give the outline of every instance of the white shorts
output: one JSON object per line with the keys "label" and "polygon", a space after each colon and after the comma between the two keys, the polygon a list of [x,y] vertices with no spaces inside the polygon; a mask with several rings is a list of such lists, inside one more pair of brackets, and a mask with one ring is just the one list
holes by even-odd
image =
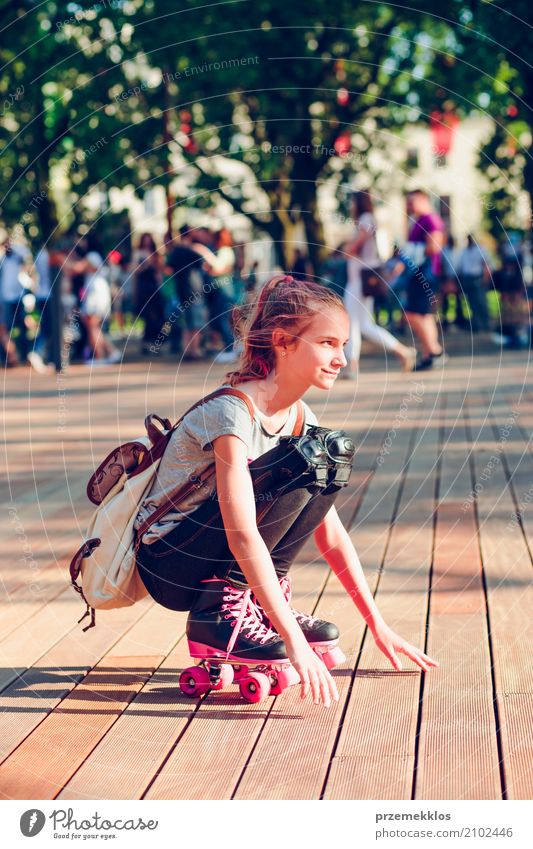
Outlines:
{"label": "white shorts", "polygon": [[95,315],[103,319],[109,314],[111,307],[111,298],[109,286],[103,278],[92,280],[89,287],[85,290],[80,306],[82,314],[89,316]]}

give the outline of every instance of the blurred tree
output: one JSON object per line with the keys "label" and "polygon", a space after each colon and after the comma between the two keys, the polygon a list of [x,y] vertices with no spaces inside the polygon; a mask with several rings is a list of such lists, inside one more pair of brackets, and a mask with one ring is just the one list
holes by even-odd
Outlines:
{"label": "blurred tree", "polygon": [[[487,180],[488,187],[485,205],[486,221],[494,236],[501,238],[504,229],[516,227],[517,196],[523,187],[527,192],[533,210],[533,119],[533,69],[527,58],[533,50],[533,32],[530,0],[516,0],[503,4],[473,0],[457,0],[451,3],[432,4],[432,12],[438,16],[427,30],[430,34],[429,47],[423,78],[417,86],[416,101],[425,113],[450,111],[462,115],[476,113],[489,116],[494,120],[493,134],[479,152],[478,167]],[[434,33],[443,25],[447,31],[446,38],[433,42]]]}
{"label": "blurred tree", "polygon": [[[0,217],[7,227],[24,229],[32,237],[48,239],[55,234],[106,212],[108,187],[137,184],[144,169],[143,159],[134,157],[145,148],[146,138],[141,122],[146,113],[128,114],[126,127],[121,127],[117,119],[120,111],[116,101],[130,86],[128,62],[136,60],[136,46],[130,45],[132,4],[115,0],[84,6],[78,3],[40,2],[33,0],[0,0],[3,34],[0,50],[3,72],[0,82],[0,139],[3,167],[0,174]],[[86,202],[88,192],[96,187],[100,190],[101,200],[96,209],[89,209]],[[67,200],[57,207],[61,198]]]}
{"label": "blurred tree", "polygon": [[[82,203],[89,188],[134,185],[140,197],[148,186],[164,185],[171,206],[170,188],[179,169],[183,196],[196,205],[209,204],[214,194],[225,199],[273,237],[285,265],[296,226],[302,227],[314,259],[323,243],[321,215],[317,205],[317,186],[333,175],[339,184],[367,159],[369,151],[382,145],[382,130],[402,124],[411,69],[424,45],[402,33],[423,28],[423,15],[403,10],[401,20],[393,5],[339,0],[334,7],[323,0],[275,6],[268,0],[231,0],[210,5],[197,0],[180,9],[170,0],[107,0],[92,4],[0,0],[6,38],[0,52],[5,67],[1,87],[5,107],[0,117],[0,139],[4,145],[1,214],[10,227],[22,222],[48,238],[58,223],[53,179],[67,183],[69,201],[60,228],[90,214]],[[229,157],[246,169],[237,176],[223,167],[222,158]]]}
{"label": "blurred tree", "polygon": [[[385,148],[391,132],[407,120],[411,108],[407,99],[413,67],[420,62],[426,49],[424,42],[410,36],[419,34],[426,18],[422,12],[402,8],[401,18],[393,5],[339,0],[334,4],[323,1],[295,0],[290,4],[272,4],[271,0],[233,1],[206,6],[201,0],[193,0],[179,19],[179,41],[171,40],[173,2],[148,0],[141,9],[136,33],[141,33],[149,61],[165,69],[167,102],[173,102],[176,115],[184,117],[188,130],[174,135],[184,155],[198,172],[197,193],[217,194],[273,238],[281,263],[286,267],[290,259],[292,239],[299,240],[298,227],[304,232],[312,259],[316,261],[324,243],[321,213],[318,208],[317,189],[323,180],[333,178],[339,185],[364,165],[369,166],[370,151]],[[244,167],[232,173],[221,160],[226,155]],[[162,46],[160,17],[164,22],[167,44]]]}
{"label": "blurred tree", "polygon": [[[515,0],[504,9],[472,0],[413,0],[406,6],[360,0],[295,0],[290,4],[274,4],[269,0],[222,0],[213,4],[192,0],[183,8],[168,0],[107,0],[91,3],[20,0],[0,0],[3,25],[0,137],[4,150],[0,182],[2,219],[11,226],[22,223],[47,238],[55,231],[103,213],[109,188],[133,185],[139,198],[156,184],[165,187],[171,224],[174,204],[206,207],[221,197],[273,238],[282,265],[287,266],[298,229],[302,230],[316,262],[323,244],[323,212],[318,208],[317,191],[324,180],[333,180],[341,195],[362,167],[385,194],[392,181],[391,173],[382,174],[375,153],[391,151],[391,135],[408,122],[429,122],[430,113],[443,107],[465,113],[475,108],[506,115],[504,133],[513,133],[515,117],[504,111],[516,104],[522,126],[530,126],[526,108],[531,101],[531,76],[527,65],[518,59],[529,36],[512,15],[527,16],[527,2]],[[86,193],[98,187],[102,198],[100,209],[89,210]],[[529,154],[524,153],[527,189],[533,189]]]}

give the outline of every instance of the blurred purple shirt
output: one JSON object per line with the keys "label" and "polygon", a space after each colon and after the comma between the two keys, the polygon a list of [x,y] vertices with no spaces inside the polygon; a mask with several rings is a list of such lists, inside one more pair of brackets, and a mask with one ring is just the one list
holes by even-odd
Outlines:
{"label": "blurred purple shirt", "polygon": [[[409,232],[408,241],[416,243],[425,243],[428,234],[435,232],[445,232],[445,225],[441,217],[436,213],[428,213],[420,216],[413,224]],[[441,271],[441,250],[439,252],[431,255],[431,264],[432,270],[435,275],[439,275]]]}

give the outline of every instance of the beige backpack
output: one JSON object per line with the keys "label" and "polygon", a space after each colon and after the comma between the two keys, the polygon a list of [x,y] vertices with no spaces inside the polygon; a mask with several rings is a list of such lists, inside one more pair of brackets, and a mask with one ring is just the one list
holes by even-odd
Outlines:
{"label": "beige backpack", "polygon": [[[236,389],[222,388],[206,396],[195,404],[172,426],[169,420],[153,414],[145,418],[146,436],[119,446],[106,457],[91,477],[87,486],[87,496],[97,506],[88,528],[86,540],[73,557],[70,566],[71,584],[87,604],[86,610],[79,622],[90,615],[92,621],[83,631],[95,626],[95,609],[111,609],[132,605],[148,594],[136,568],[136,556],[143,534],[172,508],[177,506],[193,489],[201,487],[215,472],[215,463],[211,464],[203,473],[180,488],[163,504],[135,531],[134,524],[141,504],[150,491],[163,455],[172,434],[187,414],[197,407],[220,395],[231,395],[241,398],[246,404],[253,421],[254,413],[253,404],[248,396]],[[294,434],[300,433],[303,422],[303,407],[299,401]]]}

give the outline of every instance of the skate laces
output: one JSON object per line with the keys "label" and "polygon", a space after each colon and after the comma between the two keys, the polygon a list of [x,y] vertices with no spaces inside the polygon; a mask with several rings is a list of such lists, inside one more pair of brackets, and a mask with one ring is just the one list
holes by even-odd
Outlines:
{"label": "skate laces", "polygon": [[[308,624],[312,626],[317,620],[312,615],[301,612],[295,609],[291,605],[291,612],[295,617],[299,624]],[[292,593],[290,578],[285,576],[280,579],[279,583],[286,600],[290,604]]]}
{"label": "skate laces", "polygon": [[260,615],[259,610],[252,600],[251,595],[251,590],[239,590],[227,584],[224,589],[222,609],[225,613],[225,618],[235,617],[235,621],[233,631],[227,647],[227,655],[229,656],[240,632],[246,632],[253,640],[257,640],[262,644],[276,636],[276,632],[266,626]]}

